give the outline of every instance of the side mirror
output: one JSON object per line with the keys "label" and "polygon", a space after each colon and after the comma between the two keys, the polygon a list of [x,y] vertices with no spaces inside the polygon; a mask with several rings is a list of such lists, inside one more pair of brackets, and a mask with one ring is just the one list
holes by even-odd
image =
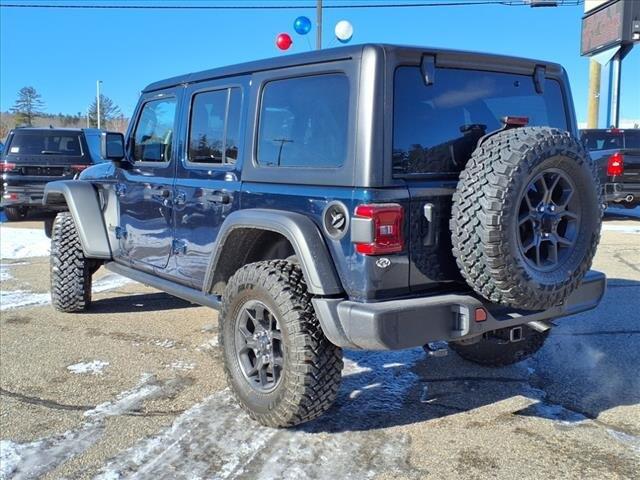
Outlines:
{"label": "side mirror", "polygon": [[101,135],[101,156],[107,160],[120,161],[125,158],[125,146],[124,134],[117,132],[103,132]]}

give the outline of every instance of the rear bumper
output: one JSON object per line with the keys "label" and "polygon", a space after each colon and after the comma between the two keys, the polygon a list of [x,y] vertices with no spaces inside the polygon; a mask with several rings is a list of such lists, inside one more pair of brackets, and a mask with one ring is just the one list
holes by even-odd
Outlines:
{"label": "rear bumper", "polygon": [[616,182],[604,183],[604,190],[605,202],[622,203],[632,203],[640,201],[640,183]]}
{"label": "rear bumper", "polygon": [[[514,327],[537,321],[546,321],[592,309],[600,303],[606,288],[606,277],[602,272],[589,271],[581,285],[563,304],[544,311],[514,311],[493,305],[473,296],[449,294],[437,296],[373,303],[362,303],[339,299],[314,298],[313,303],[325,334],[333,344],[346,348],[373,350],[392,350],[416,347],[435,341],[452,341],[469,339],[494,330]],[[487,312],[487,319],[480,322],[474,321],[477,308],[484,308]]]}
{"label": "rear bumper", "polygon": [[28,187],[16,186],[7,186],[2,189],[2,193],[0,197],[0,204],[2,207],[11,206],[35,206],[42,207],[42,202],[44,194],[44,183],[40,186],[32,186]]}

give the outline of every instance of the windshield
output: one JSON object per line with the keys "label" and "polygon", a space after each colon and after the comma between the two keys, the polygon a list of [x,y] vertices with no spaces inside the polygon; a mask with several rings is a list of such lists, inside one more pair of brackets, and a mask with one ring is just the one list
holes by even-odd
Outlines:
{"label": "windshield", "polygon": [[560,83],[547,78],[543,94],[537,93],[532,76],[482,71],[440,68],[436,70],[434,85],[426,86],[419,67],[404,66],[396,69],[394,93],[393,162],[395,175],[427,174],[456,174],[462,170],[481,137],[502,127],[501,118],[508,116],[528,117],[528,126],[550,126],[567,130],[567,118]]}
{"label": "windshield", "polygon": [[82,152],[80,142],[80,135],[76,133],[44,132],[15,132],[11,141],[7,154],[22,155],[52,155],[75,156],[81,156]]}

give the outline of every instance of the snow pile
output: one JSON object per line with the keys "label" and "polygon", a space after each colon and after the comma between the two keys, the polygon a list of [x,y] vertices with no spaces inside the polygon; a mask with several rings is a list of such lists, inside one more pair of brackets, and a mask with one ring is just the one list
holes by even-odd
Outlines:
{"label": "snow pile", "polygon": [[0,282],[3,282],[9,280],[13,278],[9,270],[9,265],[1,264],[0,265]]}
{"label": "snow pile", "polygon": [[50,249],[50,239],[48,239],[42,229],[11,228],[3,225],[0,228],[0,258],[9,259],[18,259],[32,257],[45,257],[49,255]]}
{"label": "snow pile", "polygon": [[104,368],[108,366],[109,362],[99,360],[95,360],[90,362],[82,362],[68,366],[67,369],[73,373],[78,374],[83,374],[102,375]]}

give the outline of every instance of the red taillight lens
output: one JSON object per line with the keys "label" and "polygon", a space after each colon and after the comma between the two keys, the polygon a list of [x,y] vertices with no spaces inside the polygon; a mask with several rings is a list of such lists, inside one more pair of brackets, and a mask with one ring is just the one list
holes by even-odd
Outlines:
{"label": "red taillight lens", "polygon": [[356,207],[355,212],[356,217],[371,219],[373,222],[373,242],[369,243],[355,243],[356,252],[366,255],[377,255],[401,252],[404,248],[403,233],[402,234],[404,212],[402,206],[395,204],[364,204]]}
{"label": "red taillight lens", "polygon": [[612,176],[618,176],[623,175],[624,171],[624,157],[619,151],[609,157],[607,165],[607,175]]}
{"label": "red taillight lens", "polygon": [[86,165],[79,164],[75,165],[71,165],[71,167],[70,167],[73,172],[80,172],[87,168],[88,168],[89,165]]}
{"label": "red taillight lens", "polygon": [[0,163],[0,172],[4,173],[7,172],[12,171],[15,167],[16,165],[12,163],[4,162],[2,163]]}

